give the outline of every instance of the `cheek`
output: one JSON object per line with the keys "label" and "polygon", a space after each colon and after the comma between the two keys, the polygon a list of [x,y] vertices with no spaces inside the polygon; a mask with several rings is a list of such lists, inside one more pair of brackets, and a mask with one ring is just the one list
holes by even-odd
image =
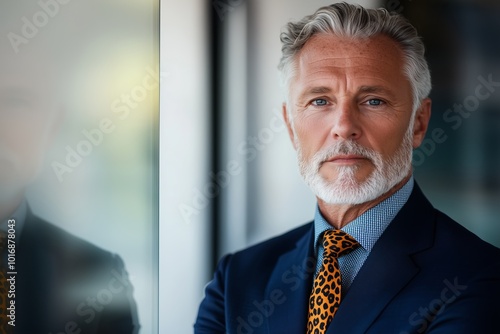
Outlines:
{"label": "cheek", "polygon": [[[367,148],[371,149],[379,153],[386,159],[393,156],[395,153],[401,146],[404,140],[407,130],[409,121],[404,122],[404,120],[386,120],[384,121],[373,122],[368,126],[364,127],[364,137],[367,143],[366,144]],[[361,142],[362,146],[365,143]]]}
{"label": "cheek", "polygon": [[320,122],[314,119],[310,118],[304,118],[296,120],[295,125],[295,138],[300,146],[305,156],[311,156],[315,153],[319,151],[324,145],[328,137],[329,133],[329,128],[325,127],[325,122]]}

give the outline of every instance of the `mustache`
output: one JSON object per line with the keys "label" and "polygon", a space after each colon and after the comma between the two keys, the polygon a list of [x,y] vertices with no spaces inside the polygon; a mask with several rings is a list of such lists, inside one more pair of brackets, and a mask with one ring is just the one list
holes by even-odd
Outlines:
{"label": "mustache", "polygon": [[378,159],[378,153],[361,145],[354,141],[348,140],[346,141],[338,142],[326,148],[319,151],[315,154],[314,159],[318,164],[322,164],[328,160],[340,155],[357,155],[367,159],[373,162]]}

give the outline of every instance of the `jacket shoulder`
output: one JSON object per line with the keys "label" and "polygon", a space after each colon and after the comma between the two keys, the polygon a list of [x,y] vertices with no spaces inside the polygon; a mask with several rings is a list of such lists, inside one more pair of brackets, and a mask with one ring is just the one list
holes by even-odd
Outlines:
{"label": "jacket shoulder", "polygon": [[26,221],[20,236],[19,249],[18,254],[19,270],[25,273],[25,277],[35,273],[41,275],[48,281],[57,280],[61,286],[85,286],[93,289],[105,285],[112,277],[119,276],[125,281],[128,277],[123,260],[118,255],[105,250],[54,225],[38,217],[31,215]]}
{"label": "jacket shoulder", "polygon": [[431,249],[421,254],[421,260],[419,264],[426,267],[432,272],[448,273],[446,274],[453,277],[458,275],[465,280],[472,279],[483,275],[487,275],[493,271],[497,271],[500,266],[500,249],[485,241],[445,214],[436,209],[434,239]]}
{"label": "jacket shoulder", "polygon": [[85,268],[92,267],[112,267],[123,268],[123,263],[119,256],[101,248],[75,235],[36,216],[31,216],[26,221],[20,236],[20,251],[29,253],[38,252],[41,254],[49,255],[62,265],[65,263],[69,266]]}
{"label": "jacket shoulder", "polygon": [[473,257],[478,257],[487,258],[491,256],[500,262],[500,249],[485,241],[441,211],[435,209],[436,213],[436,235],[437,245],[439,248],[439,242],[448,248],[468,254]]}

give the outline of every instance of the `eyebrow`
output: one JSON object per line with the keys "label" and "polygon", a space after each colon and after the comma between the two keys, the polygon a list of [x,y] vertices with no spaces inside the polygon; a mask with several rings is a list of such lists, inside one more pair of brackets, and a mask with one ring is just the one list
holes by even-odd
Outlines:
{"label": "eyebrow", "polygon": [[383,86],[362,86],[358,89],[358,93],[362,93],[369,94],[369,93],[382,94],[386,95],[391,98],[394,98],[394,95],[391,90]]}
{"label": "eyebrow", "polygon": [[307,91],[306,92],[304,95],[313,94],[321,94],[328,93],[332,91],[329,87],[321,86],[317,87],[313,87]]}
{"label": "eyebrow", "polygon": [[299,95],[298,99],[299,101],[303,101],[305,99],[310,95],[323,94],[331,93],[332,91],[332,89],[328,87],[324,86],[314,86],[310,88],[309,88]]}
{"label": "eyebrow", "polygon": [[[377,85],[375,86],[362,86],[357,90],[357,94],[363,93],[368,94],[372,93],[375,94],[382,94],[386,95],[391,98],[394,98],[394,95],[390,89],[386,87]],[[332,89],[326,86],[315,86],[310,88],[305,91],[299,96],[299,100],[304,100],[308,95],[324,94],[332,93]]]}

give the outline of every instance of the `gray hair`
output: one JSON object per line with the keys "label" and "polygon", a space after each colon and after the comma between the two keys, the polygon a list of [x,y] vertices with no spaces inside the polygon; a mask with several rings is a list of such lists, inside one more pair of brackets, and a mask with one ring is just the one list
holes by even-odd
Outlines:
{"label": "gray hair", "polygon": [[385,9],[367,9],[359,5],[348,4],[344,2],[319,8],[314,14],[306,16],[298,22],[289,22],[286,26],[280,37],[282,44],[282,56],[279,65],[287,101],[290,81],[295,72],[295,57],[310,38],[319,33],[328,33],[343,37],[358,38],[362,39],[382,34],[394,40],[400,47],[404,55],[404,72],[411,84],[413,100],[413,113],[419,108],[422,100],[429,96],[431,88],[431,80],[429,68],[424,56],[425,48],[414,26],[402,16],[396,13],[390,13]]}

